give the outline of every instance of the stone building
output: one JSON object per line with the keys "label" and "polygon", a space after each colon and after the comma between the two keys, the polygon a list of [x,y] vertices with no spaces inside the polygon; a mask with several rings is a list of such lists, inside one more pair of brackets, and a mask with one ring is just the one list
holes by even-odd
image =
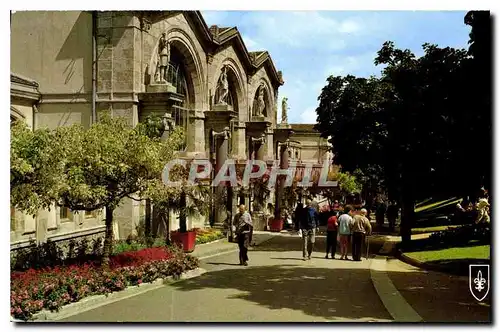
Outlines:
{"label": "stone building", "polygon": [[[188,133],[184,150],[179,153],[183,158],[218,159],[232,158],[242,162],[250,158],[265,160],[278,160],[285,155],[292,159],[312,161],[318,164],[324,161],[327,143],[308,124],[287,125],[286,114],[280,123],[277,118],[280,86],[284,84],[282,74],[275,66],[269,53],[265,51],[249,52],[236,27],[207,26],[199,11],[125,11],[119,12],[53,11],[38,12],[16,11],[11,17],[11,120],[24,120],[33,128],[64,126],[79,123],[88,126],[97,121],[100,111],[108,110],[115,116],[125,117],[133,126],[151,114],[160,115],[170,127],[183,126]],[[78,212],[55,206],[49,211],[42,211],[34,218],[11,209],[11,247],[23,247],[31,238],[41,242],[95,234],[103,231],[103,211]],[[145,213],[145,203],[126,199],[116,212],[115,236],[125,239],[138,228]],[[206,219],[189,219],[187,227],[204,226]],[[171,229],[176,229],[176,222],[172,221]],[[223,156],[220,149],[227,149]]]}

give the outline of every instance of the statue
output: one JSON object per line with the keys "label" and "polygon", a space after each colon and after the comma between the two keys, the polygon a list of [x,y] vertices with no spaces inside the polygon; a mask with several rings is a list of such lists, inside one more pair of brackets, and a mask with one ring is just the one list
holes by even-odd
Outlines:
{"label": "statue", "polygon": [[221,78],[220,79],[218,88],[220,89],[218,104],[227,104],[226,98],[227,98],[229,90],[228,89],[227,70],[226,66],[224,66],[222,70]]}
{"label": "statue", "polygon": [[155,76],[156,82],[161,83],[167,83],[167,78],[168,68],[170,60],[170,44],[166,37],[166,33],[162,33],[162,35],[159,41],[158,53],[159,59],[158,63],[159,71],[159,78],[160,79],[156,80],[156,74]]}
{"label": "statue", "polygon": [[288,100],[287,97],[284,97],[282,101],[282,118],[281,123],[287,123],[287,109],[288,111],[287,100]]}
{"label": "statue", "polygon": [[257,108],[255,116],[263,116],[263,112],[265,108],[264,93],[264,84],[261,84],[259,87],[259,92],[257,102]]}

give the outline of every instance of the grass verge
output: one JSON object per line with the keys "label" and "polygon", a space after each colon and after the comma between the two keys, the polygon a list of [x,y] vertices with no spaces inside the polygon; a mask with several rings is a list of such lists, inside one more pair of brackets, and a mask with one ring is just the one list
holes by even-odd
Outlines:
{"label": "grass verge", "polygon": [[436,250],[409,252],[404,253],[409,257],[426,263],[431,263],[435,261],[451,260],[478,259],[482,260],[486,259],[490,259],[490,254],[491,250],[490,245],[478,245],[480,246],[460,247],[455,247]]}
{"label": "grass verge", "polygon": [[445,225],[443,226],[438,226],[426,227],[416,228],[412,228],[412,235],[428,233],[443,231],[444,231],[450,228],[459,227],[457,226],[449,226]]}

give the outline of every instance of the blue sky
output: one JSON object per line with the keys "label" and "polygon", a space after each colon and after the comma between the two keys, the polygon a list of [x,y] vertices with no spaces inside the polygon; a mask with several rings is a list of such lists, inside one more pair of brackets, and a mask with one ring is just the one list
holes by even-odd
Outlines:
{"label": "blue sky", "polygon": [[209,26],[214,24],[227,27],[237,26],[249,51],[265,50],[269,51],[277,69],[282,71],[285,83],[279,90],[279,120],[281,112],[281,100],[284,96],[288,97],[289,112],[288,117],[290,123],[316,123],[315,110],[318,104],[317,98],[329,75],[343,75],[351,74],[358,76],[378,75],[381,71],[372,62],[385,40],[394,41],[397,47],[410,49],[417,55],[423,54],[421,45],[426,42],[459,48],[466,48],[470,29],[463,24],[464,11],[307,11],[300,12],[283,11],[202,11],[204,18]]}

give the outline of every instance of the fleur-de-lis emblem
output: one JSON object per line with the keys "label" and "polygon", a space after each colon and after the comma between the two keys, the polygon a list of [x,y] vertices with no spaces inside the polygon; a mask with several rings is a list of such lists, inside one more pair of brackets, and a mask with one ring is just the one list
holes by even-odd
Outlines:
{"label": "fleur-de-lis emblem", "polygon": [[483,278],[481,270],[479,270],[477,274],[477,276],[473,281],[476,286],[475,285],[475,289],[479,291],[480,292],[485,288],[484,285],[486,283],[486,279],[484,278]]}
{"label": "fleur-de-lis emblem", "polygon": [[489,292],[490,286],[490,268],[489,264],[470,264],[469,267],[469,289],[474,298],[478,301],[483,301],[487,296]]}

